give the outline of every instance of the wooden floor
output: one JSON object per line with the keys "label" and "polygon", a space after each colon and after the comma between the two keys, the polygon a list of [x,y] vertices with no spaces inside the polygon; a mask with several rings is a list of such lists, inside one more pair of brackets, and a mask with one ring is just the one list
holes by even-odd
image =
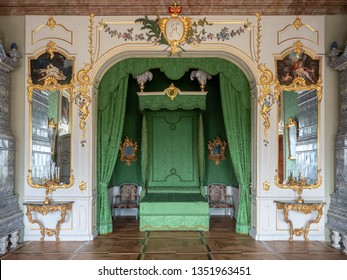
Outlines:
{"label": "wooden floor", "polygon": [[214,215],[211,219],[210,232],[139,232],[137,219],[130,217],[117,217],[115,231],[110,235],[98,236],[94,241],[58,242],[26,242],[0,259],[5,260],[131,260],[173,260],[177,259],[194,260],[318,260],[347,260],[347,256],[335,249],[325,242],[312,241],[308,242],[298,241],[291,243],[287,241],[255,241],[250,236],[235,234],[235,222],[228,217]]}

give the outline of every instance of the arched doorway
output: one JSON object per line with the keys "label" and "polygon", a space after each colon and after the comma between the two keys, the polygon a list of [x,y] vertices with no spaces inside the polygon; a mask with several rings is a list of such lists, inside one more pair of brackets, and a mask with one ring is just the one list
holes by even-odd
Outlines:
{"label": "arched doorway", "polygon": [[[253,70],[243,62],[241,64],[245,68],[241,69],[229,60],[217,58],[141,58],[133,59],[129,59],[121,60],[115,64],[105,73],[106,65],[100,66],[96,75],[94,75],[94,81],[98,81],[97,84],[99,93],[98,108],[101,110],[108,106],[111,100],[118,104],[123,104],[113,111],[117,111],[120,115],[114,117],[120,119],[124,108],[124,93],[123,97],[117,100],[113,100],[115,91],[118,93],[125,90],[127,79],[129,74],[138,75],[150,69],[157,68],[161,69],[168,77],[174,80],[179,78],[190,68],[200,69],[212,74],[222,73],[223,79],[222,85],[224,92],[230,91],[230,85],[237,92],[245,94],[235,95],[235,99],[229,99],[226,94],[222,103],[227,104],[224,107],[225,116],[228,116],[228,111],[232,112],[237,111],[237,107],[232,110],[228,110],[228,107],[236,103],[240,104],[249,111],[249,143],[251,143],[246,150],[248,160],[244,161],[239,157],[233,162],[243,162],[239,170],[249,170],[249,174],[242,179],[240,174],[238,174],[242,186],[241,197],[240,212],[238,221],[240,221],[239,228],[239,233],[248,233],[250,226],[250,219],[249,186],[251,175],[253,163],[252,164],[251,159],[255,160],[255,155],[251,156],[252,147],[256,141],[255,136],[251,138],[251,132],[255,124],[251,125],[252,107],[255,108],[251,103],[251,92],[255,91],[254,83],[256,77],[254,68]],[[103,171],[98,168],[98,194],[99,198],[98,217],[99,233],[106,233],[112,231],[112,224],[106,221],[110,221],[110,216],[108,203],[107,182],[115,163],[113,158],[108,167]],[[112,141],[112,148],[108,152],[112,154],[119,145],[120,135],[118,135],[118,140]],[[235,130],[236,122],[229,122],[228,129],[233,129],[234,137],[241,128]],[[115,129],[121,135],[122,127],[118,125],[108,130],[115,135]],[[117,78],[105,80],[107,76],[112,76]],[[238,86],[247,83],[247,89]],[[99,116],[98,123],[103,122],[102,117]],[[246,137],[245,133],[241,133],[241,137]],[[106,142],[99,139],[99,143]],[[99,130],[96,137],[100,136]],[[93,158],[99,158],[99,154],[97,156]],[[239,58],[235,61],[240,62]]]}

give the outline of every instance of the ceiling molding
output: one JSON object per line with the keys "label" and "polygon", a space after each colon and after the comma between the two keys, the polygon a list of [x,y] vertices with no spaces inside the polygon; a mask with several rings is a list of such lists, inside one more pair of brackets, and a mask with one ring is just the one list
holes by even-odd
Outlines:
{"label": "ceiling molding", "polygon": [[[13,0],[11,1],[0,1],[0,15],[4,16],[27,15],[89,15],[91,12],[99,16],[117,16],[160,15],[164,15],[168,14],[168,8],[175,0],[155,0],[151,1],[135,0],[120,1],[110,0],[67,0],[37,0],[23,1]],[[264,15],[347,15],[347,4],[346,0],[309,0],[303,1],[283,0],[246,0],[242,1],[222,0],[184,0],[179,2],[183,7],[182,15],[253,15],[258,12]]]}

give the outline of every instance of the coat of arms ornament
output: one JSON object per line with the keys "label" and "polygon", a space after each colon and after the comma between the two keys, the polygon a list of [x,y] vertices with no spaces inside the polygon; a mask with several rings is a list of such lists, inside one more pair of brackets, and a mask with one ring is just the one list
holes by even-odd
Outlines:
{"label": "coat of arms ornament", "polygon": [[179,15],[182,11],[182,6],[178,5],[174,2],[173,6],[170,6],[169,9],[171,16],[170,18],[159,18],[159,26],[161,31],[164,35],[165,38],[171,47],[170,54],[176,54],[181,52],[180,45],[184,44],[186,40],[189,31],[191,27],[191,21],[189,17],[179,17]]}

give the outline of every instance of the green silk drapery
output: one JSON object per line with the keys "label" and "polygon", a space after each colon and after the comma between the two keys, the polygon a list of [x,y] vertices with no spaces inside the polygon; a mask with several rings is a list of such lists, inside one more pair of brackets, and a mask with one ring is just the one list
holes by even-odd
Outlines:
{"label": "green silk drapery", "polygon": [[147,186],[148,160],[148,136],[146,118],[146,114],[147,113],[143,112],[142,124],[142,128],[141,147],[141,166],[142,182],[142,186],[143,188],[141,194],[141,198],[143,198],[147,190],[144,188]]}
{"label": "green silk drapery", "polygon": [[204,136],[204,132],[203,121],[202,112],[199,112],[199,121],[198,130],[199,128],[198,137],[198,156],[199,174],[200,190],[201,194],[205,197],[206,196],[205,191],[204,185],[205,175],[205,149]]}
{"label": "green silk drapery", "polygon": [[99,90],[101,93],[101,98],[103,97],[103,93],[107,92],[109,98],[107,106],[101,106],[101,102],[98,103],[98,113],[97,158],[98,162],[97,167],[97,177],[98,183],[97,187],[98,193],[98,198],[97,225],[100,234],[106,234],[112,231],[112,219],[109,205],[108,184],[111,178],[118,154],[120,144],[122,135],[125,114],[126,96],[128,84],[128,78],[124,77],[113,84],[112,78],[107,72],[100,85]]}
{"label": "green silk drapery", "polygon": [[[126,100],[128,77],[130,75],[139,75],[148,70],[158,68],[169,78],[173,80],[179,79],[190,69],[200,69],[212,75],[221,74],[221,92],[223,103],[223,108],[224,118],[228,117],[226,112],[230,110],[228,106],[238,107],[237,109],[238,115],[232,114],[232,118],[241,119],[240,114],[247,114],[250,119],[250,104],[251,100],[248,80],[240,69],[232,63],[223,59],[217,58],[131,58],[122,61],[111,67],[103,77],[100,83],[98,97],[98,137],[97,152],[98,162],[97,171],[98,191],[97,222],[100,234],[105,234],[112,231],[112,220],[110,211],[108,193],[107,189],[118,154],[118,148],[120,144],[123,126]],[[240,184],[241,185],[240,208],[237,221],[237,231],[241,233],[246,233],[246,229],[250,227],[249,209],[249,194],[247,194],[249,182],[245,175]],[[251,156],[245,151],[250,150],[251,138],[245,139],[244,146],[249,146],[236,152],[240,155],[236,158],[231,154],[233,164],[237,164],[238,159],[242,157],[246,161],[250,161]],[[225,91],[229,89],[227,85],[231,85],[239,93],[234,99],[233,104],[227,99],[225,99],[226,93]],[[237,148],[231,150],[230,146],[235,141],[230,131],[230,125],[239,121],[236,120],[225,123],[228,136],[229,148],[231,152]],[[236,173],[239,181],[242,174],[250,173],[250,164],[248,165],[242,165],[245,169]],[[247,127],[250,131],[250,123],[242,121],[238,126],[243,128],[235,133],[240,133]],[[237,140],[238,145],[242,142]]]}
{"label": "green silk drapery", "polygon": [[[250,110],[239,104],[238,103],[242,93],[235,89],[229,78],[222,74],[220,76],[221,94],[222,106],[225,126],[229,149],[235,173],[240,186],[240,200],[236,223],[236,232],[244,234],[248,234],[250,227],[250,196],[249,187],[251,175],[251,143]],[[245,83],[244,87],[249,87]]]}

